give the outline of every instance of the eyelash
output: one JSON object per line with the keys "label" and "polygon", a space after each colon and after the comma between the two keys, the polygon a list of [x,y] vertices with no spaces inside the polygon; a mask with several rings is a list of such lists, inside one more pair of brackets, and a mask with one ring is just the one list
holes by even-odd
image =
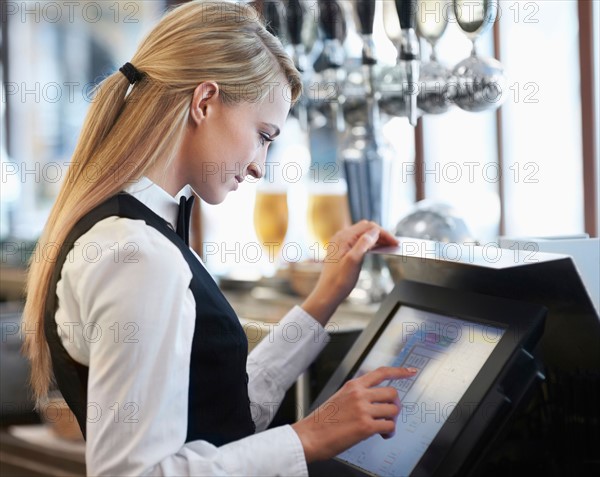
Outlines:
{"label": "eyelash", "polygon": [[259,133],[259,139],[261,146],[263,146],[267,143],[265,142],[273,142],[273,139],[270,139],[267,135],[263,133]]}

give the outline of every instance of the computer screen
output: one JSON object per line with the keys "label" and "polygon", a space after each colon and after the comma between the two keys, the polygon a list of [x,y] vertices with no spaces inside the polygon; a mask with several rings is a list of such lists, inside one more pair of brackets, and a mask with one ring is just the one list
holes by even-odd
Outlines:
{"label": "computer screen", "polygon": [[401,412],[397,419],[395,436],[388,439],[375,435],[342,453],[337,458],[370,473],[381,476],[405,476],[410,474],[481,369],[504,334],[504,327],[472,322],[407,306],[400,306],[362,362],[353,377],[358,377],[381,366],[397,366],[418,368],[418,372],[413,378],[382,382],[380,386],[392,386],[396,388],[402,404]]}
{"label": "computer screen", "polygon": [[322,405],[347,381],[382,366],[414,367],[419,371],[411,378],[384,382],[379,385],[396,387],[402,405],[394,436],[387,439],[375,434],[321,465],[309,469],[312,475],[440,476],[463,475],[478,467],[482,455],[493,447],[493,441],[535,381],[542,378],[534,351],[542,334],[546,309],[540,305],[403,280],[398,282],[342,361],[312,405],[312,410]]}

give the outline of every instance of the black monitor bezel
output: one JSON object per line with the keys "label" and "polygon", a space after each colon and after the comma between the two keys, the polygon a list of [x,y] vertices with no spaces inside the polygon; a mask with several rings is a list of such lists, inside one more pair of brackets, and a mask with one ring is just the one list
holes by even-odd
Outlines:
{"label": "black monitor bezel", "polygon": [[[463,320],[501,328],[505,330],[491,354],[410,475],[435,475],[443,462],[448,463],[448,453],[462,443],[472,441],[468,436],[458,439],[468,428],[476,432],[482,432],[509,402],[502,392],[502,382],[519,352],[523,349],[532,352],[542,334],[546,308],[539,305],[404,280],[397,283],[393,291],[388,295],[371,321],[359,337],[312,405],[312,410],[323,403],[353,376],[390,321],[402,305]],[[336,458],[336,462],[359,475],[373,475],[362,469]],[[464,455],[451,463],[458,468],[465,459]],[[483,416],[480,408],[484,405],[488,415]]]}

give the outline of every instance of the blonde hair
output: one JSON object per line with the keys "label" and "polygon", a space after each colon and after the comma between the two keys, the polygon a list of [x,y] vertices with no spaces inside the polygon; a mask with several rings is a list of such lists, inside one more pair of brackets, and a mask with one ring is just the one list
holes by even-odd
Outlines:
{"label": "blonde hair", "polygon": [[[298,99],[302,89],[300,76],[279,40],[267,32],[259,15],[251,6],[240,3],[195,0],[178,6],[165,15],[142,42],[131,62],[143,75],[127,95],[130,84],[119,70],[106,78],[99,86],[88,113],[68,171],[30,264],[27,283],[27,296],[23,318],[24,329],[35,331],[26,333],[23,350],[31,363],[31,386],[38,405],[46,397],[52,380],[52,364],[44,330],[44,316],[47,297],[58,254],[70,230],[89,211],[124,188],[125,184],[141,177],[160,158],[171,158],[183,136],[188,120],[189,108],[194,90],[203,81],[215,81],[219,86],[222,99],[225,103],[265,100],[269,92],[268,85],[274,85],[283,75],[287,80],[286,91],[292,104]],[[50,257],[44,255],[46,250],[55,251]]]}

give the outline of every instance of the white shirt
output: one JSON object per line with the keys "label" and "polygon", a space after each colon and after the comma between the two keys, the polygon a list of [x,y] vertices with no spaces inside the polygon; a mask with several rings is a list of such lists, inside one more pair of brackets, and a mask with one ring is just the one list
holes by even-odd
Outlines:
{"label": "white shirt", "polygon": [[[301,442],[290,425],[265,430],[287,390],[327,344],[329,337],[321,325],[299,307],[295,306],[249,355],[247,365],[249,379],[248,390],[257,434],[217,447],[205,441],[186,442],[190,356],[196,316],[196,304],[189,286],[192,274],[183,256],[171,241],[143,221],[109,216],[95,225],[77,240],[62,269],[62,275],[57,287],[59,307],[56,313],[57,328],[63,344],[72,358],[89,367],[86,450],[87,471],[89,475],[307,475],[307,467]],[[188,186],[174,198],[146,177],[125,189],[175,227],[180,195],[192,194]],[[286,340],[282,331],[289,322],[300,332],[298,341]]]}

